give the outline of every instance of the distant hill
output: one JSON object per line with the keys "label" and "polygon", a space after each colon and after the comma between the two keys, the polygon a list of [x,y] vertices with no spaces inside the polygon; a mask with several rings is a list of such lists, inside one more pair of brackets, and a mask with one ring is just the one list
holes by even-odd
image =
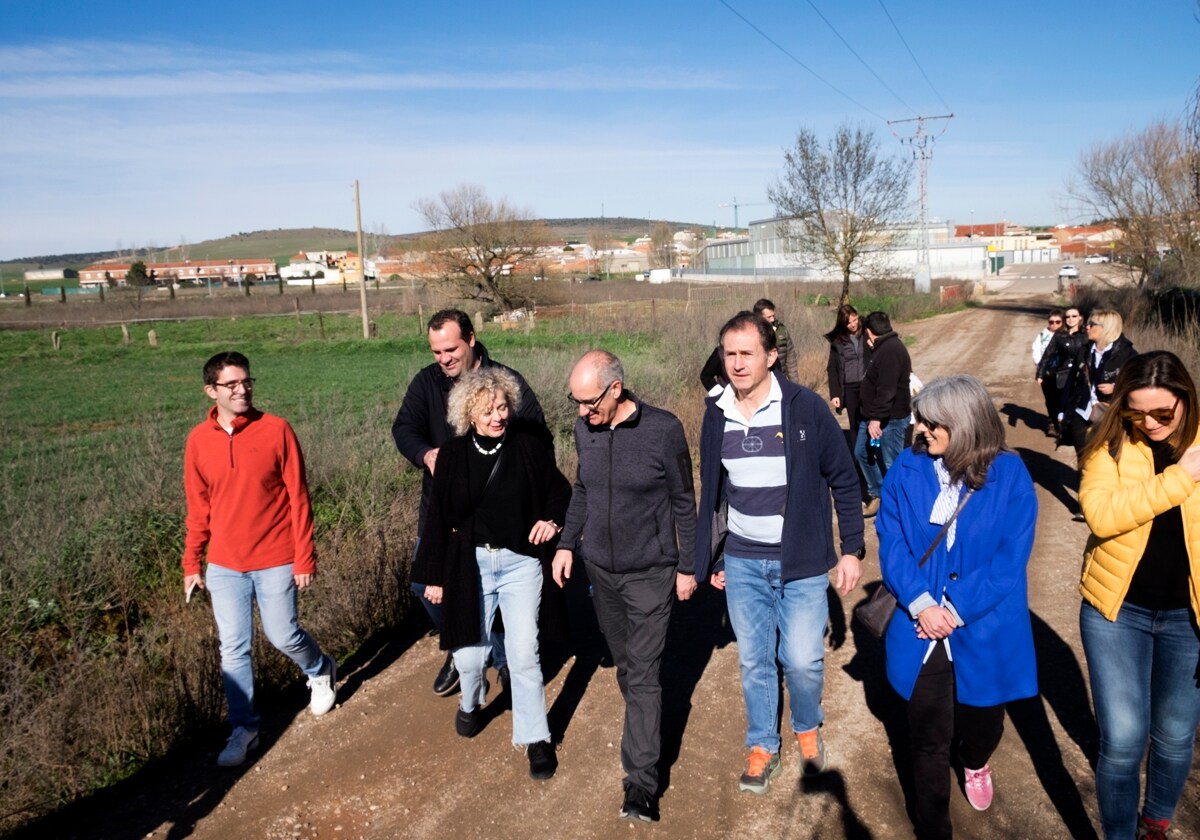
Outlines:
{"label": "distant hill", "polygon": [[[252,257],[272,257],[282,264],[299,251],[357,249],[354,231],[314,227],[310,228],[264,230],[238,233],[226,237],[178,246],[139,249],[123,252],[111,251],[35,256],[0,262],[8,274],[36,268],[80,268],[98,261],[120,257],[130,260],[165,261],[188,259],[234,259]],[[544,219],[556,238],[583,242],[595,231],[603,229],[611,239],[631,239],[649,234],[653,225],[662,221],[627,217],[601,218],[600,217]],[[707,225],[669,221],[665,222],[673,231],[697,229],[709,230]],[[388,235],[389,242],[412,242],[423,236],[425,232]],[[367,252],[374,250],[379,235],[363,232]]]}

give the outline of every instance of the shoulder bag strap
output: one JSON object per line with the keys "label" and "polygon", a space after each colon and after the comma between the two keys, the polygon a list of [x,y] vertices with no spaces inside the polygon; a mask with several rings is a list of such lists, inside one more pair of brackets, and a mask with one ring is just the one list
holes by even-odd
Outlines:
{"label": "shoulder bag strap", "polygon": [[922,567],[927,561],[936,547],[941,541],[948,531],[950,527],[964,507],[970,497],[974,491],[969,488],[960,501],[956,509],[943,526],[941,530],[935,538],[918,563],[918,568]]}

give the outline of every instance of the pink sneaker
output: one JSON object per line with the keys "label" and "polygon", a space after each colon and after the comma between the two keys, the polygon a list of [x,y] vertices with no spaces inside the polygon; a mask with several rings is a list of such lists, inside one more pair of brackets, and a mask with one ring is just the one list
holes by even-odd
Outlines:
{"label": "pink sneaker", "polygon": [[992,803],[994,793],[990,766],[985,764],[983,768],[975,771],[964,767],[964,788],[967,799],[973,808],[978,811],[986,811]]}

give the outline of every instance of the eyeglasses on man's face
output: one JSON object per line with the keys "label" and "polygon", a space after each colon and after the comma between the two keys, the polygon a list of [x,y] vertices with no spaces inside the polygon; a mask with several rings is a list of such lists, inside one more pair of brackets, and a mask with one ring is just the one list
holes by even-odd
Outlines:
{"label": "eyeglasses on man's face", "polygon": [[247,391],[253,390],[254,381],[253,377],[240,380],[234,380],[226,382],[220,382],[214,383],[214,387],[226,388],[231,392],[235,391],[240,387]]}
{"label": "eyeglasses on man's face", "polygon": [[1165,426],[1172,422],[1179,402],[1178,398],[1171,408],[1161,408],[1144,411],[1129,409],[1121,410],[1120,414],[1123,419],[1135,425],[1143,424],[1147,416],[1154,419],[1158,425]]}
{"label": "eyeglasses on man's face", "polygon": [[1051,318],[1053,319],[1048,319],[1048,325],[1055,326],[1060,325],[1064,322],[1060,319]]}
{"label": "eyeglasses on man's face", "polygon": [[598,396],[590,400],[582,400],[575,398],[573,394],[568,393],[567,397],[570,402],[576,406],[582,407],[589,413],[594,413],[598,411],[598,407],[602,400],[608,393],[615,381],[606,384]]}

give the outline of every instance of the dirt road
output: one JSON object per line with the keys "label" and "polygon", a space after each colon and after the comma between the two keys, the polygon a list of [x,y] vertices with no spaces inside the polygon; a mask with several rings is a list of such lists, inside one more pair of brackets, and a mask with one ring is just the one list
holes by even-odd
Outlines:
{"label": "dirt road", "polygon": [[[453,734],[456,700],[432,696],[428,686],[442,658],[434,637],[397,641],[365,654],[343,668],[340,709],[318,721],[303,713],[267,720],[263,747],[247,767],[225,772],[211,766],[215,750],[168,760],[71,815],[41,826],[40,836],[120,837],[273,838],[559,838],[660,837],[911,838],[904,788],[908,764],[902,709],[884,680],[880,645],[847,625],[850,609],[864,596],[860,590],[843,601],[831,595],[832,629],[826,667],[826,737],[833,769],[814,781],[799,780],[793,743],[785,738],[784,769],[766,797],[739,794],[736,782],[744,761],[744,722],[735,647],[715,591],[679,607],[673,623],[665,671],[664,760],[669,766],[660,824],[635,825],[616,818],[621,801],[619,755],[622,706],[612,669],[604,666],[594,624],[580,623],[576,656],[547,652],[551,728],[561,740],[559,774],[549,782],[532,783],[524,756],[510,747],[511,716],[501,708],[479,736],[467,742]],[[1029,568],[1042,697],[1011,705],[1004,740],[993,760],[997,797],[989,813],[975,813],[957,791],[951,804],[957,836],[964,838],[1093,837],[1096,814],[1092,770],[1096,743],[1078,627],[1077,575],[1087,526],[1070,522],[1074,455],[1043,436],[1040,393],[1031,379],[1029,344],[1045,311],[1034,298],[990,297],[988,306],[905,326],[917,373],[925,380],[953,372],[971,372],[987,382],[1007,423],[1010,445],[1022,454],[1038,486],[1040,510],[1037,542]],[[1200,799],[1194,773],[1177,816],[1176,837],[1200,837]],[[879,579],[873,528],[869,528],[865,583]],[[575,591],[575,613],[589,615],[585,592]]]}

